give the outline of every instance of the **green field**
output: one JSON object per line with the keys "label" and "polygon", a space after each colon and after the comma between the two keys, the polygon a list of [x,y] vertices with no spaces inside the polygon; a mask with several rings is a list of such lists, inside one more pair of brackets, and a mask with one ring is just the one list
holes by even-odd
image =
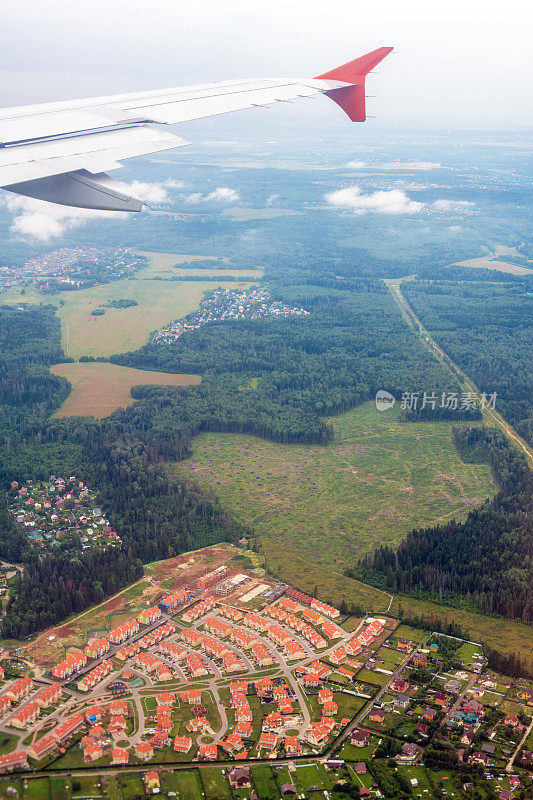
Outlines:
{"label": "green field", "polygon": [[[1,302],[9,304],[30,303],[49,303],[58,307],[57,314],[61,321],[62,343],[66,355],[77,359],[83,355],[98,357],[135,350],[146,343],[151,333],[197,309],[204,293],[215,288],[219,284],[200,280],[183,282],[154,279],[158,277],[168,278],[177,274],[171,265],[183,261],[193,260],[192,256],[173,254],[144,253],[150,260],[150,266],[140,270],[133,277],[77,291],[66,291],[50,296],[38,292],[31,286],[17,286],[1,294]],[[123,309],[106,308],[103,316],[92,316],[91,312],[108,301],[121,299],[137,300],[138,305]],[[250,284],[227,281],[221,275],[220,280],[227,287],[244,287]]]}
{"label": "green field", "polygon": [[452,440],[450,422],[400,423],[396,409],[381,413],[368,403],[333,420],[336,441],[328,446],[284,445],[268,442],[252,436],[210,433],[201,435],[193,443],[193,457],[171,467],[175,474],[192,478],[204,489],[213,491],[238,520],[253,528],[265,550],[270,568],[303,559],[315,567],[334,567],[340,571],[380,544],[396,544],[413,528],[464,516],[494,492],[495,484],[487,465],[465,464],[458,455]]}

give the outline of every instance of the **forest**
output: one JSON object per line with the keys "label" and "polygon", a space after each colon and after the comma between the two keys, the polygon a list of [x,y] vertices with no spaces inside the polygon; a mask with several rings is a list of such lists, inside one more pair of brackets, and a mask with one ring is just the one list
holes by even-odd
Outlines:
{"label": "forest", "polygon": [[507,282],[489,283],[436,281],[415,281],[402,283],[402,290],[415,312],[443,349],[474,381],[482,392],[497,393],[496,408],[524,439],[533,444],[533,385],[531,371],[531,352],[533,308],[533,296],[531,292],[531,279],[506,278]]}
{"label": "forest", "polygon": [[138,387],[132,391],[138,402],[99,422],[89,418],[50,419],[50,413],[62,402],[68,390],[67,382],[49,374],[48,365],[65,359],[59,342],[59,325],[51,307],[0,308],[1,365],[4,415],[1,419],[2,455],[0,459],[0,479],[3,486],[16,479],[44,478],[51,473],[72,472],[99,489],[102,502],[128,556],[118,569],[113,557],[100,561],[97,576],[85,554],[79,556],[85,571],[71,569],[68,560],[54,556],[39,562],[24,536],[0,507],[1,534],[0,556],[28,564],[17,590],[12,595],[3,624],[3,634],[21,638],[72,613],[69,602],[43,575],[60,576],[76,595],[76,611],[94,601],[94,582],[115,589],[136,579],[140,561],[148,562],[223,540],[233,541],[245,533],[212,498],[203,497],[193,485],[167,478],[165,462],[188,457],[192,437],[205,430],[253,433],[276,441],[327,444],[333,432],[325,417],[371,398],[379,387],[392,391],[417,390],[430,384],[436,391],[454,388],[452,376],[436,361],[428,365],[426,354],[401,317],[393,301],[380,282],[364,280],[360,292],[311,285],[275,288],[287,302],[304,305],[312,312],[308,318],[215,324],[182,336],[177,346],[148,345],[137,352],[114,358],[116,362],[171,371],[196,371],[204,375],[201,386],[188,388]]}
{"label": "forest", "polygon": [[[198,397],[221,392],[221,399],[230,395],[238,410],[244,405],[259,405],[260,414],[268,406],[271,419],[305,419],[306,434],[298,428],[291,433],[267,435],[277,441],[326,442],[329,436],[323,417],[343,412],[374,396],[378,389],[396,392],[429,389],[439,392],[458,388],[451,374],[436,361],[429,361],[426,352],[410,331],[382,282],[368,279],[356,284],[361,291],[316,285],[281,286],[272,282],[269,287],[274,300],[281,299],[288,304],[305,308],[310,314],[305,317],[212,323],[192,332],[185,333],[173,344],[149,344],[137,351],[110,358],[114,363],[141,369],[154,369],[169,372],[192,372],[203,374],[202,387],[187,391],[187,396]],[[258,378],[258,389],[246,400],[236,392],[252,378]],[[231,407],[225,413],[233,414]]]}
{"label": "forest", "polygon": [[[213,323],[182,335],[174,345],[149,344],[136,351],[111,358],[116,363],[139,368],[202,374],[201,386],[183,388],[138,386],[131,391],[137,402],[98,422],[90,418],[49,418],[68,393],[67,381],[49,374],[48,365],[65,360],[60,344],[59,325],[52,307],[0,307],[0,391],[3,399],[0,417],[0,482],[5,488],[11,480],[39,478],[70,472],[98,488],[105,511],[124,545],[109,555],[82,554],[75,563],[61,555],[40,559],[0,503],[0,556],[27,564],[4,618],[2,635],[18,638],[29,635],[137,579],[144,563],[224,540],[233,541],[246,533],[212,496],[204,496],[194,485],[168,476],[164,463],[189,457],[192,437],[203,431],[252,433],[282,443],[328,444],[333,434],[327,417],[354,407],[384,388],[397,396],[403,391],[460,391],[453,373],[429,356],[407,325],[382,282],[368,276],[342,275],[328,262],[308,272],[273,269],[268,282],[272,297],[309,310],[306,317]],[[470,514],[462,526],[453,522],[424,531],[413,531],[397,551],[379,549],[373,559],[353,568],[360,578],[394,590],[451,601],[452,596],[479,610],[532,620],[533,610],[530,592],[531,537],[527,532],[531,475],[523,461],[499,434],[472,428],[456,432],[457,445],[466,457],[490,462],[501,487],[498,497]],[[470,300],[472,325],[484,326],[483,305],[471,284],[456,291]],[[487,286],[496,298],[521,302],[518,283]],[[413,303],[438,296],[433,283],[415,283]],[[459,307],[452,298],[453,284],[444,284],[444,299]],[[511,330],[512,312],[508,308],[508,324]],[[517,384],[523,374],[516,366]]]}
{"label": "forest", "polygon": [[398,592],[434,599],[440,602],[473,606],[488,614],[494,613],[528,622],[533,621],[533,531],[531,527],[533,499],[533,475],[523,454],[514,447],[499,429],[467,426],[453,430],[457,446],[464,460],[490,463],[501,488],[494,498],[471,512],[463,523],[452,521],[446,524],[412,531],[396,550],[380,546],[373,555],[362,560],[348,573],[355,577],[365,575],[366,580]]}

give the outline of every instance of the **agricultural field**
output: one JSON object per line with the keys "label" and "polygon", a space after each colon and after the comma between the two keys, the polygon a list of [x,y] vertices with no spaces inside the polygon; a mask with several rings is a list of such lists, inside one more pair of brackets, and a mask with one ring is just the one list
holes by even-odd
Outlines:
{"label": "agricultural field", "polygon": [[463,517],[496,490],[488,465],[465,464],[458,455],[452,440],[451,422],[401,423],[396,410],[381,413],[368,403],[332,420],[335,430],[335,442],[327,446],[285,445],[268,442],[252,436],[209,433],[198,437],[193,444],[194,457],[171,467],[174,473],[194,480],[202,489],[212,490],[236,518],[253,529],[266,553],[269,567],[283,570],[283,564],[303,561],[322,568],[335,566],[340,571],[380,544],[396,545],[411,528]]}
{"label": "agricultural field", "polygon": [[514,275],[531,275],[533,271],[529,268],[514,264],[501,260],[495,259],[488,257],[480,257],[457,262],[458,265],[468,267],[475,269],[489,269]]}
{"label": "agricultural field", "polygon": [[[161,277],[166,279],[182,275],[196,275],[200,277],[217,276],[223,277],[229,275],[240,277],[250,276],[250,280],[260,280],[264,271],[251,265],[249,269],[241,269],[231,266],[227,259],[221,259],[228,265],[220,268],[205,265],[201,262],[212,261],[212,257],[195,255],[187,255],[172,253],[163,253],[151,251],[138,251],[138,254],[148,259],[149,265],[142,273],[143,277],[152,278]],[[194,262],[197,266],[191,267]],[[185,265],[180,268],[180,264]]]}
{"label": "agricultural field", "polygon": [[58,417],[79,416],[93,416],[98,419],[106,417],[118,408],[124,408],[134,402],[130,392],[132,387],[138,385],[179,386],[198,385],[201,379],[199,375],[190,375],[145,371],[103,362],[77,362],[54,365],[51,369],[52,373],[66,378],[71,384],[71,393],[61,407],[54,415]]}

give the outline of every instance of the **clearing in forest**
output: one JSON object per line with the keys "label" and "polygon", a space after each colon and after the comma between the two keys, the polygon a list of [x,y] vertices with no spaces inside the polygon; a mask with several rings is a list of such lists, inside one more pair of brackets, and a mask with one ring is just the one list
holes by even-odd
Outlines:
{"label": "clearing in forest", "polygon": [[200,375],[177,374],[147,371],[100,362],[85,362],[83,363],[66,363],[54,365],[51,369],[51,373],[67,378],[72,387],[71,393],[55,415],[59,417],[76,416],[93,416],[99,419],[107,416],[117,409],[126,407],[134,402],[130,392],[132,386],[143,385],[176,386],[198,385],[201,379]]}
{"label": "clearing in forest", "polygon": [[400,422],[397,409],[379,413],[370,402],[334,419],[335,441],[327,446],[275,444],[250,435],[207,433],[193,440],[193,457],[170,467],[174,473],[194,480],[203,490],[211,490],[238,520],[251,527],[260,539],[271,567],[275,563],[288,580],[288,571],[301,561],[314,567],[332,567],[340,572],[380,544],[396,545],[412,528],[465,517],[467,512],[495,492],[495,484],[488,465],[463,463],[454,445],[451,422]]}

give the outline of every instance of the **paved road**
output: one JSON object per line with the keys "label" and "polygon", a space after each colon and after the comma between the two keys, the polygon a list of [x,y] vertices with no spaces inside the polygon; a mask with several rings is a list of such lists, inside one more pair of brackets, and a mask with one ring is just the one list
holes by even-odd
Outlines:
{"label": "paved road", "polygon": [[[442,349],[431,336],[409,304],[401,291],[399,282],[386,282],[393,296],[400,306],[411,319],[434,352],[460,376],[469,390],[476,395],[479,403],[481,398],[481,393],[472,380]],[[511,439],[522,449],[529,461],[533,464],[533,451],[523,439],[519,437],[511,426],[495,409],[485,407],[483,413],[490,417],[505,433]]]}

